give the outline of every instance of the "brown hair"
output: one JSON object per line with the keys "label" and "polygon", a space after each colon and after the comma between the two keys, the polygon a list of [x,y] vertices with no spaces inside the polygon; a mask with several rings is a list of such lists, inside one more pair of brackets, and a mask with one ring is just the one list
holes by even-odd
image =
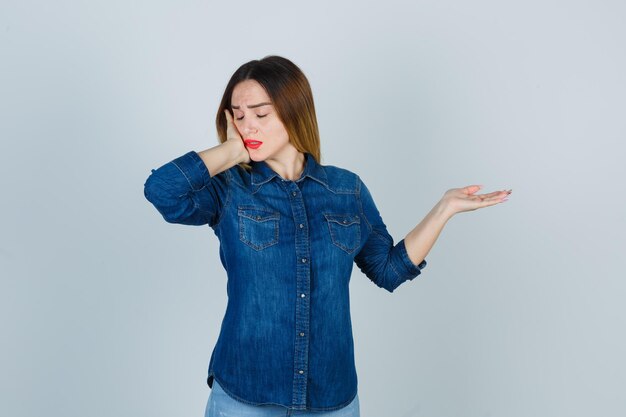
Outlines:
{"label": "brown hair", "polygon": [[[310,153],[319,164],[321,156],[319,133],[312,92],[308,80],[298,66],[288,59],[278,56],[267,56],[262,59],[249,61],[238,68],[229,81],[224,92],[216,117],[216,124],[219,141],[223,144],[226,140],[227,122],[224,112],[225,108],[231,111],[231,99],[233,90],[238,83],[247,80],[255,80],[264,88],[271,100],[279,118],[283,124],[289,136],[289,140],[298,151]],[[248,164],[243,163],[239,164],[248,170],[252,167]]]}

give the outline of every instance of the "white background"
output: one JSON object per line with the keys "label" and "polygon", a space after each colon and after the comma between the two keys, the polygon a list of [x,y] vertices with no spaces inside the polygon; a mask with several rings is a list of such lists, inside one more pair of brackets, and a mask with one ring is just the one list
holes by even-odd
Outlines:
{"label": "white background", "polygon": [[420,221],[447,189],[478,183],[488,191],[513,188],[509,202],[451,218],[428,258],[423,275],[390,293],[375,286],[355,267],[351,285],[351,303],[362,416],[622,416],[626,414],[625,226],[626,52],[625,6],[622,1],[480,0],[349,2],[239,1],[1,1],[0,17],[0,414],[4,416],[202,416],[209,392],[205,374],[226,305],[226,276],[218,258],[218,240],[210,228],[167,224],[143,195],[143,185],[151,170],[192,149],[198,151],[217,145],[214,118],[227,79],[242,63],[272,54],[284,55],[302,68],[313,88],[322,140],[322,163],[348,168],[359,174],[370,189],[390,232],[398,242]]}

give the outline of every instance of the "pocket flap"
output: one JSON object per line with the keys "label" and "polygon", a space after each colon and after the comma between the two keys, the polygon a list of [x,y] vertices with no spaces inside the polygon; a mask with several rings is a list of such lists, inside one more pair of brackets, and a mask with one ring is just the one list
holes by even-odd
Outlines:
{"label": "pocket flap", "polygon": [[324,215],[329,222],[334,222],[344,226],[348,226],[352,224],[360,224],[360,219],[358,215],[346,214],[338,214],[324,213]]}
{"label": "pocket flap", "polygon": [[244,207],[238,207],[238,215],[258,222],[262,222],[270,220],[279,220],[280,213],[276,211],[265,209],[260,208]]}

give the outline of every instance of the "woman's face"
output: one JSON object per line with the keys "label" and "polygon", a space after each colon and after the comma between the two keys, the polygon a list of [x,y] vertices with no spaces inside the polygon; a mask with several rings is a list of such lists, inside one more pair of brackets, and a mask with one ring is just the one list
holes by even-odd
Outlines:
{"label": "woman's face", "polygon": [[288,133],[280,120],[268,95],[263,87],[256,80],[246,80],[236,84],[231,97],[231,105],[235,125],[239,132],[249,153],[251,160],[260,161],[277,157],[290,151],[289,147],[293,147],[289,141]]}

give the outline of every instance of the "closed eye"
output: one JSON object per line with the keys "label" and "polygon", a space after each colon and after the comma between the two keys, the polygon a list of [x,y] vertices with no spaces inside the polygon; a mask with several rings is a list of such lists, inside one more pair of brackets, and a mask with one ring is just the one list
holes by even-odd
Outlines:
{"label": "closed eye", "polygon": [[[257,115],[258,118],[262,118],[267,116],[267,114],[263,114],[265,115]],[[236,120],[242,120],[243,118],[243,116],[239,118],[236,118]]]}

